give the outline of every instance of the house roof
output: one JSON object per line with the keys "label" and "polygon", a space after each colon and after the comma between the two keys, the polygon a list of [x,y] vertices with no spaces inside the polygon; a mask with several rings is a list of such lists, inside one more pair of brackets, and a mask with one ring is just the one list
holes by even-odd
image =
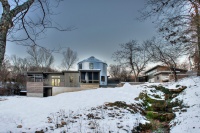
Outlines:
{"label": "house roof", "polygon": [[[164,67],[169,68],[166,66],[157,65],[151,68],[144,72],[147,73],[159,67]],[[178,71],[182,71],[187,72],[187,70],[178,68],[175,68],[177,72]]]}
{"label": "house roof", "polygon": [[78,64],[85,62],[89,62],[94,63],[98,62],[105,63],[106,65],[106,63],[98,59],[93,56],[90,57],[82,61],[78,62]]}
{"label": "house roof", "polygon": [[27,74],[57,74],[70,73],[79,73],[79,71],[69,71],[55,72],[49,72],[35,71],[28,71]]}
{"label": "house roof", "polygon": [[80,72],[100,72],[102,70],[98,69],[79,69]]}
{"label": "house roof", "polygon": [[158,67],[167,67],[165,66],[157,65],[151,68],[144,72],[147,73],[157,68]]}

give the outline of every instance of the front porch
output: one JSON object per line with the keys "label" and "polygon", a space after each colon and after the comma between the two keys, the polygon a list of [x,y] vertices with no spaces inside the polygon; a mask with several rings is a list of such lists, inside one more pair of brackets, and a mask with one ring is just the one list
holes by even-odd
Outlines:
{"label": "front porch", "polygon": [[100,70],[80,70],[80,83],[83,84],[85,83],[90,84],[90,83],[95,84],[99,84],[100,82]]}

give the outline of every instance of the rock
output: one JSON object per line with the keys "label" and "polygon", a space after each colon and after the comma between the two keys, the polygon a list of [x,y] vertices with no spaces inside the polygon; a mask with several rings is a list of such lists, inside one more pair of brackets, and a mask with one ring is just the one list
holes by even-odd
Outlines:
{"label": "rock", "polygon": [[168,120],[173,120],[171,119],[175,118],[175,114],[171,113],[166,113],[167,119]]}
{"label": "rock", "polygon": [[175,112],[179,112],[179,108],[176,108],[172,111]]}
{"label": "rock", "polygon": [[87,115],[88,119],[94,119],[94,114],[90,113]]}
{"label": "rock", "polygon": [[118,125],[117,128],[121,128],[120,129],[124,127],[122,125]]}
{"label": "rock", "polygon": [[96,127],[94,122],[92,121],[91,120],[88,124],[90,129],[95,129]]}
{"label": "rock", "polygon": [[181,112],[187,112],[187,109],[182,109]]}
{"label": "rock", "polygon": [[42,131],[35,131],[35,133],[44,133],[44,131],[40,130]]}
{"label": "rock", "polygon": [[139,99],[141,98],[137,97],[133,100],[139,101]]}
{"label": "rock", "polygon": [[66,125],[68,124],[64,121],[61,121],[61,125]]}
{"label": "rock", "polygon": [[18,125],[17,128],[22,128],[22,125]]}

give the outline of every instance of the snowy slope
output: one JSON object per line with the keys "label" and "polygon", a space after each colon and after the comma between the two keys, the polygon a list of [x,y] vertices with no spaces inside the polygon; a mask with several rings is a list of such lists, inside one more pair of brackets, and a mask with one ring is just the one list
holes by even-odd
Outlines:
{"label": "snowy slope", "polygon": [[[106,102],[124,101],[127,103],[135,103],[134,98],[138,96],[142,88],[139,86],[132,86],[128,84],[125,84],[124,87],[118,88],[101,88],[94,90],[89,90],[77,92],[65,93],[55,96],[44,98],[21,97],[17,96],[13,97],[0,97],[0,98],[4,98],[8,99],[4,101],[0,101],[0,132],[6,132],[11,131],[15,132],[28,131],[34,131],[38,128],[41,128],[47,126],[47,117],[52,113],[58,112],[60,109],[68,111],[71,110],[75,111],[80,110],[86,108],[88,109],[92,107],[96,107],[102,105]],[[18,125],[22,125],[22,128],[17,128]]]}
{"label": "snowy slope", "polygon": [[[48,120],[47,117],[55,116],[56,112],[65,111],[69,114],[73,112],[72,114],[77,115],[86,115],[91,112],[96,113],[102,110],[91,110],[91,108],[97,108],[109,102],[122,101],[126,102],[128,104],[135,103],[139,102],[134,100],[139,94],[141,92],[145,90],[150,94],[149,88],[145,86],[154,85],[147,82],[145,85],[138,85],[132,86],[127,83],[122,87],[114,88],[101,88],[93,90],[89,90],[77,92],[64,93],[59,95],[45,98],[19,97],[20,96],[8,97],[0,97],[0,133],[3,133],[11,131],[16,133],[21,132],[35,132],[36,130],[45,129],[43,128],[48,127],[53,123],[47,123]],[[176,98],[183,101],[184,105],[189,106],[189,108],[185,108],[186,112],[181,109],[176,113],[176,118],[170,122],[172,133],[179,133],[180,131],[183,133],[189,133],[187,132],[198,133],[200,130],[200,77],[193,77],[191,78],[186,78],[176,83],[163,83],[164,86],[170,89],[177,89],[176,85],[188,86],[179,96],[178,96],[173,99],[174,101]],[[104,128],[103,131],[106,132],[111,130],[114,132],[130,132],[132,127],[138,125],[138,121],[143,123],[146,122],[145,118],[138,113],[133,115],[125,110],[114,110],[115,113],[123,112],[123,118],[115,119],[107,116],[111,112],[108,110],[105,112],[104,110],[105,119],[100,120],[98,124]],[[69,131],[80,132],[79,129],[81,127],[82,132],[89,132],[84,126],[88,127],[89,120],[81,122],[79,118],[78,124],[80,125],[74,124],[71,125]],[[117,127],[123,126],[126,130],[121,130]],[[64,131],[60,129],[54,130],[54,132]],[[163,94],[159,92],[158,94],[163,98]],[[22,125],[22,128],[17,128],[18,125]],[[48,130],[47,132],[53,132]]]}
{"label": "snowy slope", "polygon": [[[176,98],[180,100],[183,100],[184,105],[189,106],[189,108],[182,109],[176,112],[176,118],[172,121],[171,122],[172,127],[171,130],[172,133],[177,133],[181,131],[181,133],[199,133],[200,131],[200,77],[194,77],[190,78],[186,78],[176,83],[167,86],[170,87],[168,88],[174,89],[176,85],[182,85],[187,86],[187,90],[186,88],[181,94],[172,100],[175,100]],[[187,112],[183,111],[180,111],[183,110],[187,110]]]}

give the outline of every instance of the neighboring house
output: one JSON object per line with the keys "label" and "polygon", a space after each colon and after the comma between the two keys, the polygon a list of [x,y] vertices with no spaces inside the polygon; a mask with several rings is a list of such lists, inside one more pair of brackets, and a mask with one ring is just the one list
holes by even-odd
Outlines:
{"label": "neighboring house", "polygon": [[107,84],[107,64],[99,60],[92,56],[92,57],[89,58],[78,63],[78,67],[79,67],[78,71],[72,71],[52,72],[27,72],[27,96],[42,97],[51,96],[65,92],[70,92],[83,90],[88,89],[93,89],[98,88],[101,86],[106,86]]}
{"label": "neighboring house", "polygon": [[[173,75],[169,68],[170,67],[158,65],[146,71],[145,72],[145,76],[143,76],[143,80],[144,79],[149,82],[165,82],[169,81],[173,79]],[[186,74],[187,70],[176,68],[177,77],[180,78],[186,77]]]}

